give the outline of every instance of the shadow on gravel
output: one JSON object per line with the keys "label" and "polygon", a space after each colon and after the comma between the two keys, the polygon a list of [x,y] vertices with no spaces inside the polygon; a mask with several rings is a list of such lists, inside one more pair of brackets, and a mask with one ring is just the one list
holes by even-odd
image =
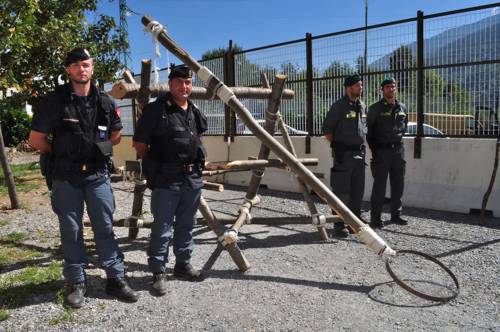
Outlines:
{"label": "shadow on gravel", "polygon": [[380,283],[373,286],[367,296],[372,300],[379,303],[391,306],[399,307],[416,308],[420,308],[440,306],[447,303],[431,301],[422,299],[416,296],[409,293],[397,285],[394,281],[389,281],[391,282]]}
{"label": "shadow on gravel", "polygon": [[408,237],[415,237],[427,239],[434,239],[442,241],[448,241],[460,243],[469,245],[459,248],[448,251],[438,254],[432,255],[438,258],[459,254],[468,251],[478,249],[495,244],[500,242],[500,238],[499,238],[484,242],[480,242],[466,241],[453,239],[446,237],[442,237],[426,234],[417,234],[411,233],[392,230],[384,229],[385,232],[390,233],[407,236]]}

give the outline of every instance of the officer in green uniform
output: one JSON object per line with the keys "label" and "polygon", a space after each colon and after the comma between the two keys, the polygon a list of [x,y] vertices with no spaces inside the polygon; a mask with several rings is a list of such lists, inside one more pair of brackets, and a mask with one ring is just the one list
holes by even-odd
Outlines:
{"label": "officer in green uniform", "polygon": [[171,239],[173,240],[173,249],[176,259],[173,275],[188,280],[199,280],[201,275],[190,263],[194,244],[192,232],[203,186],[202,171],[204,165],[206,153],[201,141],[201,136],[207,129],[207,120],[203,113],[188,99],[192,90],[192,72],[184,65],[172,67],[169,77],[169,93],[146,106],[136,128],[133,144],[139,156],[143,158],[143,167],[148,186],[152,190],[151,205],[154,221],[151,230],[151,238],[148,253],[149,268],[153,274],[153,289],[161,296],[167,292],[165,265],[168,261],[168,246]]}
{"label": "officer in green uniform", "polygon": [[115,204],[110,179],[110,158],[113,145],[119,144],[122,126],[118,109],[112,99],[104,92],[98,90],[91,80],[93,73],[93,60],[87,50],[82,48],[75,48],[67,54],[63,64],[71,82],[57,88],[42,99],[35,108],[29,140],[30,144],[42,153],[50,156],[50,167],[44,168],[44,174],[47,178],[47,183],[52,189],[51,200],[53,211],[58,215],[64,264],[63,274],[67,282],[66,304],[75,308],[82,307],[87,289],[85,269],[87,260],[83,234],[84,203],[92,226],[98,258],[108,277],[106,288],[107,293],[125,301],[134,302],[139,298],[125,279],[123,255],[116,241],[112,226]]}
{"label": "officer in green uniform", "polygon": [[[344,82],[346,94],[332,105],[323,123],[323,131],[326,139],[330,142],[334,161],[333,167],[331,170],[331,186],[333,191],[342,201],[356,216],[360,217],[361,213],[361,203],[364,192],[365,176],[365,151],[364,140],[366,132],[366,106],[361,102],[359,98],[362,92],[363,84],[361,76],[356,74],[347,77]],[[333,233],[335,236],[344,237],[348,237],[348,232],[343,222],[338,222],[334,224]]]}
{"label": "officer in green uniform", "polygon": [[403,136],[406,132],[408,121],[406,106],[396,99],[397,86],[394,78],[390,77],[383,80],[381,84],[383,98],[369,107],[367,118],[368,128],[367,137],[367,141],[372,152],[371,170],[374,180],[371,197],[371,220],[370,225],[376,228],[380,228],[384,227],[384,221],[380,218],[385,197],[387,179],[389,174],[391,192],[391,202],[390,206],[391,214],[391,222],[404,225],[408,222],[400,217],[402,206],[401,198],[403,193],[404,186],[405,164],[404,155]]}

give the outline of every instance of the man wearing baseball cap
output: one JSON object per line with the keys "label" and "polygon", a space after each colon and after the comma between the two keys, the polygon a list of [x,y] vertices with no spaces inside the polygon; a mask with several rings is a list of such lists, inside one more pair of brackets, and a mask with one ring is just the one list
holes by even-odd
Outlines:
{"label": "man wearing baseball cap", "polygon": [[[363,83],[361,75],[355,74],[346,77],[344,81],[345,95],[334,103],[327,114],[323,124],[323,130],[325,137],[330,143],[332,149],[333,163],[330,181],[332,190],[337,196],[356,216],[361,217],[361,204],[364,191],[365,175],[365,151],[364,140],[366,132],[366,105],[359,99],[362,93]],[[343,222],[335,222],[333,230],[333,236],[345,237],[349,234]]]}
{"label": "man wearing baseball cap", "polygon": [[406,225],[407,221],[401,218],[402,204],[401,200],[404,188],[405,162],[404,155],[403,136],[406,131],[408,122],[407,109],[405,105],[396,99],[397,86],[396,81],[393,77],[387,77],[382,81],[381,86],[383,97],[377,102],[371,105],[368,112],[367,121],[368,130],[367,135],[367,141],[372,152],[371,169],[374,180],[371,197],[371,218],[370,225],[375,228],[380,228],[384,227],[384,222],[381,218],[382,209],[385,197],[387,178],[390,177],[391,197],[390,209],[391,215],[391,222],[402,225]]}

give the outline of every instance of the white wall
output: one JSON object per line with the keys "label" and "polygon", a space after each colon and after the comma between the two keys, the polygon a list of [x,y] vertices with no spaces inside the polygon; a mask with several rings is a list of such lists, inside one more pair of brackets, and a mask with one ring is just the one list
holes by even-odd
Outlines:
{"label": "white wall", "polygon": [[[413,146],[414,138],[405,138],[407,168],[403,201],[404,206],[418,207],[465,213],[469,213],[471,209],[480,209],[483,196],[489,183],[492,171],[496,140],[492,139],[476,139],[454,138],[441,139],[435,138],[424,138],[422,142],[422,159],[413,159]],[[208,150],[208,159],[212,161],[235,160],[244,160],[251,156],[257,157],[261,143],[253,136],[235,137],[235,141],[228,145],[221,137],[209,136],[204,138],[204,143]],[[331,153],[328,143],[322,137],[312,137],[311,142],[311,154],[305,154],[305,137],[293,137],[293,142],[299,158],[319,158],[319,166],[309,167],[313,172],[323,174],[322,182],[329,185],[332,162]],[[268,169],[265,174],[262,183],[273,189],[287,191],[299,191],[294,175],[284,170]],[[497,178],[486,209],[493,211],[494,215],[500,217],[500,173]],[[120,145],[115,151],[115,161],[118,165],[122,165],[124,160],[133,156],[130,139],[124,139]],[[250,178],[250,172],[225,174],[225,182],[240,185],[247,185]],[[367,166],[364,200],[369,200],[372,183],[371,174]],[[219,176],[211,179],[221,181],[223,177]],[[371,160],[368,152],[367,163]],[[272,158],[276,157],[271,153]]]}

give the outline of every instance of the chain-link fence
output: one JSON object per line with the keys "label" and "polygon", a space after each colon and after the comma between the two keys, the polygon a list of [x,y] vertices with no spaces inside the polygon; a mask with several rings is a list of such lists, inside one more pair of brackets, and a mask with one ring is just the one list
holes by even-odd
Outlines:
{"label": "chain-link fence", "polygon": [[[483,137],[499,135],[498,119],[500,91],[500,12],[496,9],[500,2],[488,5],[429,15],[420,12],[413,18],[318,36],[306,34],[306,38],[237,52],[229,49],[223,57],[203,61],[203,64],[229,85],[258,87],[262,85],[262,73],[266,75],[272,85],[275,74],[287,74],[286,87],[295,91],[295,98],[282,101],[280,111],[292,135],[322,135],[322,121],[331,104],[344,94],[343,79],[353,73],[360,73],[364,79],[363,100],[368,106],[381,98],[380,82],[387,76],[393,76],[398,82],[398,99],[408,106],[410,125],[408,135]],[[229,119],[233,116],[219,100],[195,101],[209,118],[209,135],[246,135],[252,133],[237,119]],[[241,100],[259,122],[263,125],[267,100]],[[122,102],[122,118],[124,122],[131,121],[130,102]],[[125,134],[130,134],[131,125],[125,124]],[[194,85],[201,85],[200,81],[195,78]]]}

